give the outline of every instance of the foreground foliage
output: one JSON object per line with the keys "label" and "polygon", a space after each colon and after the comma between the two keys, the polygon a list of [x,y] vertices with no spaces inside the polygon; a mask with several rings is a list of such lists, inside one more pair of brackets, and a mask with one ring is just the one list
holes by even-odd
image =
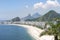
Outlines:
{"label": "foreground foliage", "polygon": [[51,27],[46,30],[43,32],[42,32],[40,36],[47,35],[54,35],[55,40],[58,40],[58,37],[60,37],[60,21],[58,21],[57,24],[51,23],[49,23]]}

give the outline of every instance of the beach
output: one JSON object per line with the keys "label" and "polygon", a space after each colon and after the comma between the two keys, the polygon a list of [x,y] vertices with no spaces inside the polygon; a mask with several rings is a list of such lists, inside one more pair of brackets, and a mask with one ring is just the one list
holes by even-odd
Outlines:
{"label": "beach", "polygon": [[39,36],[40,34],[43,30],[37,28],[32,26],[24,25],[18,25],[24,27],[28,29],[28,33],[37,40],[40,40]]}
{"label": "beach", "polygon": [[10,24],[12,25],[21,26],[27,29],[28,33],[34,38],[37,40],[54,40],[54,36],[50,35],[52,36],[46,35],[45,35],[41,37],[38,36],[42,33],[41,32],[45,31],[43,30],[33,26],[26,25],[14,24]]}

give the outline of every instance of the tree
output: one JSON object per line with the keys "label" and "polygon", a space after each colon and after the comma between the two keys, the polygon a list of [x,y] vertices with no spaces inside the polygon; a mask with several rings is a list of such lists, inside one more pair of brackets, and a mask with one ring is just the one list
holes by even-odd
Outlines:
{"label": "tree", "polygon": [[60,36],[60,21],[57,21],[57,24],[51,23],[49,23],[51,27],[46,30],[39,35],[42,36],[46,34],[49,35],[54,35],[55,40],[58,40],[58,36]]}

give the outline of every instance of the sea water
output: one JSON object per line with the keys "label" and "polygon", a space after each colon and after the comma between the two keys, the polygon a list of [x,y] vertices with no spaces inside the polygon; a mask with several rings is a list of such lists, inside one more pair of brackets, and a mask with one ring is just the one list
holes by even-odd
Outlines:
{"label": "sea water", "polygon": [[20,26],[8,25],[0,25],[0,40],[36,40],[28,34],[27,29]]}

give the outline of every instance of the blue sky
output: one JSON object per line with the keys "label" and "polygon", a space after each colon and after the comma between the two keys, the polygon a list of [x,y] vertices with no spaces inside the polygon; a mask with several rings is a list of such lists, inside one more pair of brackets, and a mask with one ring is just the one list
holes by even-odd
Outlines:
{"label": "blue sky", "polygon": [[[17,17],[17,16],[22,18],[23,17],[27,16],[29,14],[34,14],[36,12],[41,13],[39,14],[43,15],[47,12],[52,9],[58,12],[59,14],[60,12],[60,8],[59,10],[60,6],[58,6],[58,3],[60,5],[60,0],[56,0],[56,3],[55,1],[55,0],[0,0],[0,19],[2,20],[6,19],[4,20],[15,18],[13,17]],[[56,4],[57,6],[54,5]],[[58,2],[57,3],[57,1],[58,1]],[[47,8],[46,9],[46,7],[47,7]]]}

